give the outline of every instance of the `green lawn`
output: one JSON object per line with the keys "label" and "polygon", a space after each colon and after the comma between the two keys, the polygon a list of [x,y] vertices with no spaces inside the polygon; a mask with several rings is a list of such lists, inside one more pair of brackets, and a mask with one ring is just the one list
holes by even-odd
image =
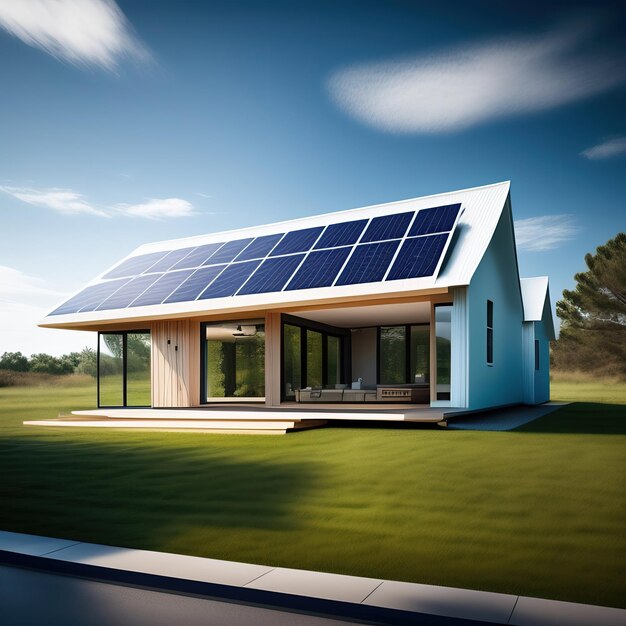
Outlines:
{"label": "green lawn", "polygon": [[583,399],[594,404],[575,404],[510,433],[418,429],[330,428],[273,437],[229,435],[48,429],[22,426],[22,419],[55,417],[58,411],[93,407],[94,389],[86,383],[71,386],[0,388],[0,528],[110,544],[185,553],[218,558],[463,587],[625,607],[626,517],[626,384],[604,388],[556,383],[553,397]]}

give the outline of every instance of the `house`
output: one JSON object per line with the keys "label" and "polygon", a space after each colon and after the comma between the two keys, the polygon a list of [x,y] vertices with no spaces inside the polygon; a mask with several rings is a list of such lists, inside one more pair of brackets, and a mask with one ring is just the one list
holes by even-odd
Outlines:
{"label": "house", "polygon": [[84,289],[54,309],[39,326],[83,330],[98,333],[98,405],[102,407],[196,407],[263,403],[266,407],[379,406],[451,407],[471,410],[523,403],[534,404],[549,400],[549,341],[555,338],[547,278],[519,278],[509,181],[480,187],[243,229],[143,245],[89,283]]}

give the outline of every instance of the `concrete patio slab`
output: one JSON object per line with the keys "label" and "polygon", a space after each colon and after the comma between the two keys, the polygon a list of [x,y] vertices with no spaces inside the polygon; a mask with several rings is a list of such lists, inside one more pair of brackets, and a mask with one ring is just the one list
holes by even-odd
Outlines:
{"label": "concrete patio slab", "polygon": [[516,626],[626,626],[626,611],[622,609],[527,597],[519,597],[519,599],[508,624]]}
{"label": "concrete patio slab", "polygon": [[448,429],[490,431],[509,431],[557,410],[570,403],[553,401],[539,405],[533,406],[529,405],[510,407],[476,414],[460,415],[456,417],[452,415],[448,416]]}
{"label": "concrete patio slab", "polygon": [[246,587],[261,590],[347,602],[360,603],[381,584],[383,580],[285,568],[277,568],[247,584]]}
{"label": "concrete patio slab", "polygon": [[270,571],[271,567],[183,555],[115,547],[85,543],[81,543],[53,553],[50,558],[84,564],[116,569],[218,584],[242,586]]}
{"label": "concrete patio slab", "polygon": [[41,536],[10,532],[8,531],[0,531],[0,550],[2,550],[35,556],[42,556],[77,544],[79,542]]}
{"label": "concrete patio slab", "polygon": [[495,593],[422,584],[391,581],[384,581],[371,595],[364,600],[363,604],[442,616],[454,617],[501,624],[507,624],[517,600],[517,596],[513,595]]}

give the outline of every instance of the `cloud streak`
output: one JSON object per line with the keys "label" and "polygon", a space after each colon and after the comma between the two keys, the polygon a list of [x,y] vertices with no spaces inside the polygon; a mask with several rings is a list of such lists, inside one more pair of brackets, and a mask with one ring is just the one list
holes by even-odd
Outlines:
{"label": "cloud streak", "polygon": [[591,160],[601,160],[617,156],[626,153],[626,137],[615,137],[587,149],[581,152],[581,156]]}
{"label": "cloud streak", "polygon": [[550,250],[558,247],[563,243],[574,238],[579,230],[574,221],[573,215],[565,214],[549,215],[516,220],[514,224],[516,243],[518,250],[532,252]]}
{"label": "cloud streak", "polygon": [[181,198],[153,198],[141,203],[131,204],[122,204],[106,207],[98,207],[89,202],[84,195],[74,190],[54,188],[46,189],[40,189],[0,186],[0,191],[28,204],[45,208],[67,216],[78,215],[88,215],[109,218],[121,215],[156,220],[188,217],[196,214],[194,207],[189,201]]}
{"label": "cloud streak", "polygon": [[123,57],[145,60],[150,57],[146,48],[135,35],[130,24],[114,0],[1,0],[0,5],[0,27],[30,46],[38,48],[59,59],[78,65],[98,66],[113,71]]}
{"label": "cloud streak", "polygon": [[351,116],[376,129],[396,133],[442,133],[462,130],[495,119],[550,109],[586,98],[613,88],[626,80],[626,61],[619,56],[579,51],[589,34],[588,30],[569,26],[542,36],[480,42],[431,55],[386,62],[359,65],[339,70],[329,78],[328,87],[332,99]]}

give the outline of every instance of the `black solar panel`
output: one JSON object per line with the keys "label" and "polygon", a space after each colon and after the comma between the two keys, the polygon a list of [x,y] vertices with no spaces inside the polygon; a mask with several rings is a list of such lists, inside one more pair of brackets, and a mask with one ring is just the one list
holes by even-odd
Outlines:
{"label": "black solar panel", "polygon": [[304,229],[287,233],[277,246],[273,250],[270,256],[274,256],[307,251],[312,247],[322,231],[325,227],[314,227],[312,228]]}
{"label": "black solar panel", "polygon": [[198,269],[177,288],[163,303],[191,301],[195,300],[222,270],[224,269],[225,265],[216,265],[214,266],[206,266]]}
{"label": "black solar panel", "polygon": [[112,295],[103,301],[97,308],[97,310],[107,310],[126,307],[156,281],[163,274],[149,274],[139,276],[133,279],[119,289]]}
{"label": "black solar panel", "polygon": [[189,254],[196,250],[196,247],[188,247],[186,248],[178,249],[170,251],[166,256],[149,267],[145,272],[153,273],[164,272],[169,270],[174,267],[177,263],[183,259]]}
{"label": "black solar panel", "polygon": [[278,242],[280,240],[284,233],[281,234],[269,235],[256,238],[253,242],[248,245],[235,259],[238,261],[258,259],[266,257],[272,249]]}
{"label": "black solar panel", "polygon": [[247,261],[249,262],[237,263],[227,266],[224,270],[199,297],[199,299],[206,299],[232,296],[237,292],[260,263],[260,261]]}
{"label": "black solar panel", "polygon": [[353,248],[340,248],[311,252],[307,257],[305,261],[289,283],[286,289],[293,290],[324,287],[331,286],[345,262]]}
{"label": "black solar panel", "polygon": [[361,243],[402,238],[405,234],[414,215],[414,211],[405,213],[395,214],[373,218],[361,239]]}
{"label": "black solar panel", "polygon": [[434,273],[449,235],[448,233],[413,238],[409,238],[405,240],[386,280],[394,280],[430,276]]}
{"label": "black solar panel", "polygon": [[192,252],[170,269],[176,270],[180,269],[195,268],[200,266],[223,245],[223,242],[217,242],[203,245],[198,247]]}
{"label": "black solar panel", "polygon": [[238,293],[240,295],[263,293],[275,291],[281,291],[304,257],[304,253],[282,257],[270,258],[265,260]]}
{"label": "black solar panel", "polygon": [[82,307],[92,307],[87,310],[93,310],[103,300],[129,281],[129,279],[119,279],[86,287],[77,294],[68,300],[49,314],[52,315],[59,315],[79,312]]}
{"label": "black solar panel", "polygon": [[357,242],[368,221],[367,219],[328,225],[323,234],[315,245],[315,249],[330,248],[353,244]]}
{"label": "black solar panel", "polygon": [[142,273],[166,255],[169,251],[162,251],[135,256],[128,259],[107,273],[102,278],[106,279],[135,276]]}
{"label": "black solar panel", "polygon": [[410,229],[409,236],[413,236],[434,233],[447,232],[451,230],[453,226],[460,209],[461,204],[454,204],[420,210],[417,214],[416,218]]}
{"label": "black solar panel", "polygon": [[203,263],[203,265],[214,265],[222,263],[227,263],[231,261],[247,246],[253,241],[253,238],[248,238],[246,239],[236,240],[225,243],[222,247]]}
{"label": "black solar panel", "polygon": [[338,285],[358,284],[362,283],[382,281],[392,259],[399,244],[399,240],[386,242],[358,245],[336,283]]}
{"label": "black solar panel", "polygon": [[161,303],[187,278],[191,275],[192,270],[183,270],[181,271],[171,272],[164,274],[150,287],[129,305],[131,307],[152,305]]}

